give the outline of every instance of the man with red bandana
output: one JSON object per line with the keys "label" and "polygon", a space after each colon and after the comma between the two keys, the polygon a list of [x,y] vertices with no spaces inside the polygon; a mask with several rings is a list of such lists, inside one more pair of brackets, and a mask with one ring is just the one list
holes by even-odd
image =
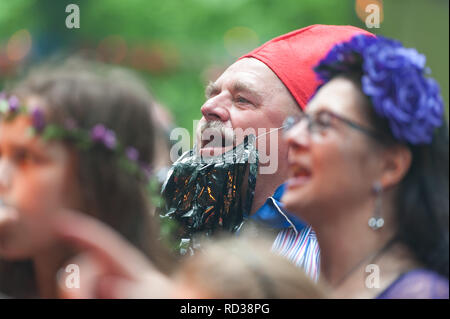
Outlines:
{"label": "man with red bandana", "polygon": [[[313,71],[314,67],[336,43],[347,40],[357,34],[371,34],[365,31],[352,26],[337,26],[313,25],[275,38],[243,56],[226,70],[215,82],[210,84],[206,91],[207,99],[201,108],[202,116],[199,127],[206,127],[208,122],[221,122],[224,127],[232,129],[263,129],[267,132],[280,127],[287,116],[296,115],[302,111],[319,84]],[[265,163],[266,167],[275,164],[276,172],[272,174],[263,174],[261,164],[249,219],[260,222],[278,233],[272,248],[306,270],[312,278],[317,279],[319,270],[319,249],[315,235],[312,229],[284,210],[279,200],[284,190],[283,182],[287,179],[287,150],[278,131],[270,134],[278,134],[276,154],[269,154],[269,163]],[[273,142],[268,133],[265,137],[265,149],[272,150],[269,143]],[[203,148],[204,154],[215,150]],[[258,139],[257,148],[262,141]],[[202,145],[200,140],[197,145]]]}
{"label": "man with red bandana", "polygon": [[[276,233],[272,249],[304,269],[316,281],[319,273],[319,248],[315,234],[311,228],[285,210],[279,201],[284,189],[283,183],[288,177],[288,150],[279,131],[270,130],[282,127],[285,117],[300,114],[320,83],[316,78],[313,69],[335,44],[348,40],[358,34],[371,34],[366,31],[352,26],[337,26],[313,25],[275,38],[240,58],[233,64],[214,82],[209,85],[206,91],[207,98],[201,109],[203,115],[198,128],[206,127],[210,123],[231,129],[263,129],[270,133],[258,139],[256,147],[262,149],[262,141],[266,149],[270,149],[271,135],[277,134],[277,151],[269,155],[269,162],[260,165],[252,206],[248,218],[265,225]],[[133,292],[142,297],[152,297],[144,292],[157,280],[165,280],[160,276],[156,279],[148,278],[156,275],[139,256],[133,257],[134,251],[126,251],[126,245],[109,231],[82,216],[72,216],[66,220],[65,237],[89,247],[90,252],[98,251],[97,255],[102,256],[95,262],[107,265],[103,269],[113,269],[115,277],[120,279]],[[201,140],[196,140],[202,154],[227,151],[221,145],[219,150],[203,145]],[[110,288],[106,297],[113,298],[128,295],[123,290]],[[263,168],[275,164],[276,172],[269,174],[262,173]],[[90,293],[77,290],[79,297]],[[88,228],[88,224],[92,224],[92,232],[82,230]],[[133,264],[142,265],[138,272]],[[149,275],[145,275],[147,266]],[[122,273],[116,269],[125,269]],[[107,237],[111,240],[101,240]],[[236,141],[237,145],[243,141]],[[198,138],[202,135],[199,131]]]}

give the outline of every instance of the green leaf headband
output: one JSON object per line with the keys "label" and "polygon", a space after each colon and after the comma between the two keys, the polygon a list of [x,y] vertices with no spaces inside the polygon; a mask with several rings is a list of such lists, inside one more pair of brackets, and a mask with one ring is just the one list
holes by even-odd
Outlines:
{"label": "green leaf headband", "polygon": [[38,134],[45,140],[69,140],[73,141],[76,147],[85,151],[97,147],[102,147],[111,152],[116,154],[120,165],[128,172],[135,175],[143,174],[146,180],[150,179],[152,172],[151,166],[147,163],[143,162],[139,160],[139,152],[136,148],[129,146],[123,146],[117,139],[115,132],[100,123],[96,125],[89,130],[82,129],[78,127],[73,119],[66,119],[63,127],[56,124],[46,123],[44,113],[42,109],[34,106],[31,110],[24,106],[21,106],[18,98],[14,96],[7,97],[5,93],[0,93],[0,113],[7,121],[11,120],[20,114],[26,114],[30,115],[32,122],[32,126],[30,129],[30,135]]}

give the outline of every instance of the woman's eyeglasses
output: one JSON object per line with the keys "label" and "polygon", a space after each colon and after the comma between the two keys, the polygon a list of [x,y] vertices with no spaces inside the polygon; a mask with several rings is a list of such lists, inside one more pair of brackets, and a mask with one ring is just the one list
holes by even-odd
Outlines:
{"label": "woman's eyeglasses", "polygon": [[286,118],[283,124],[283,129],[284,133],[286,133],[295,126],[307,120],[307,128],[309,133],[312,134],[319,133],[319,134],[323,133],[333,126],[333,122],[338,121],[342,122],[350,127],[359,131],[373,138],[378,139],[380,136],[380,134],[373,130],[365,127],[350,120],[333,113],[329,111],[324,110],[311,115],[306,113],[303,113],[297,116],[291,116]]}

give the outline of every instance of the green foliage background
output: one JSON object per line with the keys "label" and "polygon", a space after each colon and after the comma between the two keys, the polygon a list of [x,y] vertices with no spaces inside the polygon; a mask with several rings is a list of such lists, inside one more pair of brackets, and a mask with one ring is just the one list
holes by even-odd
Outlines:
{"label": "green foliage background", "polygon": [[[0,0],[0,73],[2,63],[7,63],[1,57],[11,36],[18,30],[27,29],[33,38],[31,53],[14,70],[13,74],[0,74],[0,85],[21,72],[22,66],[35,62],[55,53],[71,54],[87,48],[95,56],[101,41],[109,36],[121,36],[128,48],[128,55],[120,64],[133,68],[129,55],[136,47],[145,49],[155,56],[155,60],[162,59],[161,63],[148,70],[137,68],[158,100],[172,111],[177,125],[192,130],[192,120],[200,118],[200,107],[204,100],[203,91],[206,80],[205,72],[211,68],[220,71],[237,59],[237,53],[229,50],[224,39],[228,31],[235,27],[245,27],[252,32],[250,38],[237,39],[237,52],[244,53],[278,35],[312,24],[348,24],[365,28],[365,24],[356,17],[354,0],[170,0],[163,1],[142,0]],[[384,19],[380,29],[369,29],[373,32],[402,40],[408,46],[415,47],[428,56],[428,65],[441,85],[447,109],[449,98],[449,52],[448,27],[449,21],[448,0],[384,0]],[[67,15],[64,8],[72,2],[80,7],[81,29],[66,29],[65,22]]]}

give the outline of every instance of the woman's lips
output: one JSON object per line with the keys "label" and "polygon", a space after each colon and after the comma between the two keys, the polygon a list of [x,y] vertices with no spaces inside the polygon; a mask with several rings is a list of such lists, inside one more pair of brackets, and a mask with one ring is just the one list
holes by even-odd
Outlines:
{"label": "woman's lips", "polygon": [[291,176],[287,181],[287,188],[295,188],[303,186],[310,182],[311,178],[311,172],[307,169],[303,167],[296,164],[294,165],[290,165]]}
{"label": "woman's lips", "polygon": [[302,176],[298,177],[293,177],[287,180],[287,188],[290,189],[299,187],[303,186],[308,183],[311,179],[311,177],[307,176]]}

